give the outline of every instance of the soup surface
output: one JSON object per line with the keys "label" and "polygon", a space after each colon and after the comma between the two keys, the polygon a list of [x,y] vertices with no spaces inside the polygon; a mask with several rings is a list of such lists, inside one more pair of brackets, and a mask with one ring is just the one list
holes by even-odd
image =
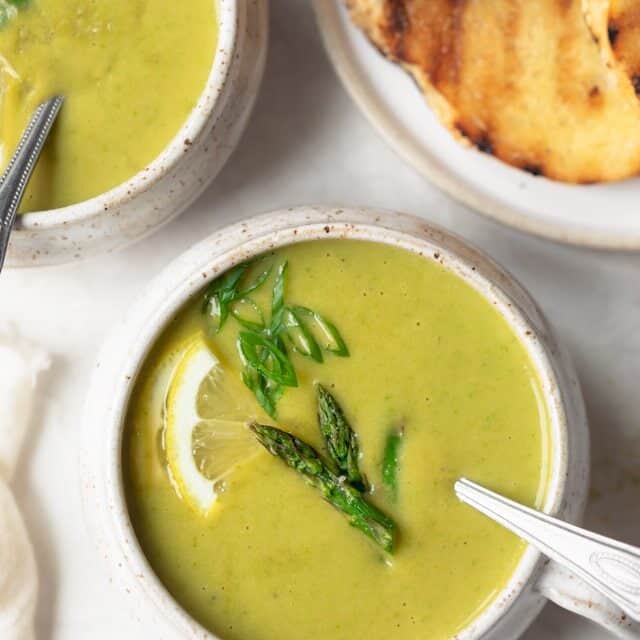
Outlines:
{"label": "soup surface", "polygon": [[[360,466],[372,487],[366,498],[396,522],[395,548],[389,556],[353,526],[295,471],[262,448],[225,478],[217,501],[206,517],[189,507],[168,474],[162,445],[163,411],[170,372],[190,338],[202,332],[228,375],[239,381],[241,364],[236,345],[238,325],[230,320],[215,334],[199,298],[190,303],[168,328],[149,357],[137,382],[126,423],[123,460],[127,498],[134,528],[151,566],[179,603],[206,627],[228,640],[448,639],[477,616],[507,583],[523,553],[523,542],[455,499],[453,481],[464,475],[532,506],[542,503],[547,479],[548,419],[536,373],[525,349],[495,308],[469,285],[437,263],[396,247],[359,241],[327,240],[289,246],[264,259],[279,264],[287,260],[286,299],[320,312],[337,327],[349,350],[348,358],[325,353],[322,364],[288,350],[299,380],[297,388],[287,388],[277,403],[276,420],[266,415],[247,389],[242,401],[257,419],[295,434],[326,455],[316,418],[314,382],[322,383],[338,398],[360,441]],[[390,432],[403,433],[394,492],[385,487],[385,446]],[[268,309],[273,274],[253,295],[258,305]]]}
{"label": "soup surface", "polygon": [[183,3],[170,0],[27,0],[0,28],[0,89],[1,165],[5,167],[24,129],[37,105],[54,94],[63,94],[66,100],[45,152],[39,163],[23,203],[23,211],[46,210],[79,202],[100,194],[127,180],[154,160],[178,131],[197,102],[204,88],[215,52],[217,29],[213,0],[195,0]]}

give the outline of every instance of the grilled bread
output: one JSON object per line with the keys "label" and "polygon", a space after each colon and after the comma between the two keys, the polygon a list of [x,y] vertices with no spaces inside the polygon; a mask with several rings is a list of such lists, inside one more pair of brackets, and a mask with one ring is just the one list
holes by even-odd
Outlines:
{"label": "grilled bread", "polygon": [[604,55],[609,63],[619,65],[628,76],[640,100],[640,0],[602,0],[598,2],[591,0],[585,0],[583,5],[588,23],[598,41],[602,43]]}
{"label": "grilled bread", "polygon": [[[346,0],[353,19],[383,54],[409,71],[444,124],[462,141],[521,169],[557,180],[576,183],[590,183],[622,179],[640,173],[640,103],[635,88],[640,59],[640,0],[535,0]],[[613,38],[610,26],[612,18],[619,24]]]}

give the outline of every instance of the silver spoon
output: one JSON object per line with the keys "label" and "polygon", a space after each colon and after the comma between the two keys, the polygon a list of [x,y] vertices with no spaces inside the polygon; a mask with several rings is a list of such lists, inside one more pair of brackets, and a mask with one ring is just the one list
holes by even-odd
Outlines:
{"label": "silver spoon", "polygon": [[554,561],[569,569],[592,587],[611,600],[634,620],[640,621],[640,549],[574,526],[510,500],[466,479],[460,479],[455,484],[455,492],[460,500],[473,507],[518,535]]}
{"label": "silver spoon", "polygon": [[56,96],[41,104],[36,110],[20,141],[16,150],[8,166],[0,179],[0,271],[2,270],[8,247],[10,234],[25,190],[48,136],[62,105],[63,97]]}

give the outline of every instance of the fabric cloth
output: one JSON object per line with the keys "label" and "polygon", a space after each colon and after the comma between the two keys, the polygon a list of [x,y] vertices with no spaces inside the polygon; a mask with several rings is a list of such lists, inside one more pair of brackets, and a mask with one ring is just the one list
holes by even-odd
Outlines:
{"label": "fabric cloth", "polygon": [[24,522],[11,489],[11,482],[30,421],[37,378],[39,373],[49,367],[50,361],[45,353],[19,338],[14,332],[0,328],[0,639],[5,640],[34,640],[33,626],[38,586],[37,570],[33,551]]}

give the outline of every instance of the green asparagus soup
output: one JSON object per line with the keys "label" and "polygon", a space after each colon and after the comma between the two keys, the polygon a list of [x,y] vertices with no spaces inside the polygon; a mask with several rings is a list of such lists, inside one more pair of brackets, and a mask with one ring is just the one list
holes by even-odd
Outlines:
{"label": "green asparagus soup", "polygon": [[39,104],[57,94],[65,97],[64,105],[27,189],[21,210],[28,212],[49,210],[78,203],[102,194],[125,182],[151,164],[176,135],[195,107],[205,87],[216,50],[218,27],[215,0],[190,0],[186,2],[171,0],[0,0],[0,172],[7,166],[33,113]]}
{"label": "green asparagus soup", "polygon": [[526,548],[519,539],[455,499],[453,482],[464,475],[529,505],[541,505],[547,481],[548,418],[537,374],[526,350],[495,307],[467,283],[435,261],[392,246],[349,240],[329,240],[297,244],[233,268],[188,304],[163,333],[138,376],[125,427],[123,462],[128,508],[142,548],[155,572],[185,610],[212,632],[227,640],[448,639],[480,614],[508,582]]}

